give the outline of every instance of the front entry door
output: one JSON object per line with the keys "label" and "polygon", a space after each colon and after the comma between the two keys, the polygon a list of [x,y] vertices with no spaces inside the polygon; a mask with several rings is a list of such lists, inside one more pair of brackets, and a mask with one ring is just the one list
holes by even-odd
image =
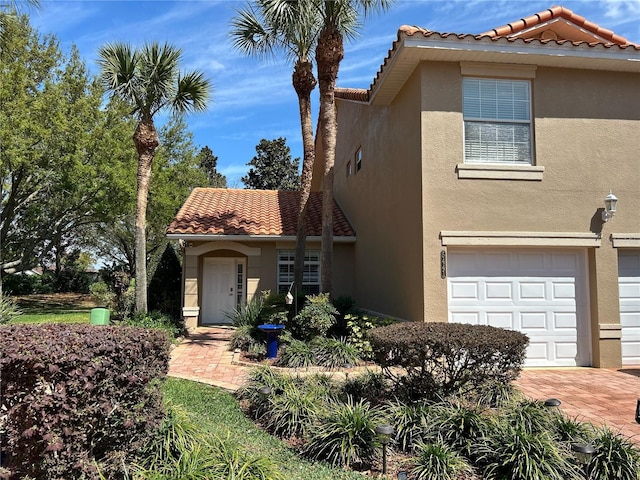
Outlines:
{"label": "front entry door", "polygon": [[231,313],[236,306],[236,298],[234,272],[235,268],[235,259],[231,258],[204,258],[204,265],[202,303],[203,307],[202,322],[203,325],[231,323],[231,321],[225,314]]}

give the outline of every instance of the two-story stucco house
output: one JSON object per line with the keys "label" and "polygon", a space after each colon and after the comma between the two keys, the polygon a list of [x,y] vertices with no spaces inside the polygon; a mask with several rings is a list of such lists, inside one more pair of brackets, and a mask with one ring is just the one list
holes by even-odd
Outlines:
{"label": "two-story stucco house", "polygon": [[[640,47],[560,6],[478,35],[443,33],[403,26],[369,89],[337,88],[338,133],[335,173],[336,225],[335,294],[351,294],[361,308],[406,320],[477,323],[520,330],[529,335],[528,366],[615,366],[640,363]],[[212,258],[236,258],[236,270],[246,264],[242,295],[264,289],[279,289],[289,281],[293,237],[277,229],[261,237],[238,234],[232,229],[209,231],[189,224],[190,199],[169,229],[170,237],[185,240],[185,316],[192,324],[207,323],[201,312],[208,300]],[[308,243],[309,279],[317,274],[317,235]],[[199,213],[218,218],[226,212],[201,206]],[[235,193],[208,190],[198,193],[221,199]],[[250,221],[262,225],[267,211],[251,216]],[[314,175],[314,189],[320,190],[321,175]]]}

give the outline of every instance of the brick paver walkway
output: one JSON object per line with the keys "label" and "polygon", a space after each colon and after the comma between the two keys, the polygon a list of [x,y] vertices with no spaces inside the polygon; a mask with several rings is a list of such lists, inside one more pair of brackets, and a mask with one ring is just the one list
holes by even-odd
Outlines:
{"label": "brick paver walkway", "polygon": [[[566,369],[526,369],[516,383],[528,397],[538,399],[557,398],[562,401],[561,409],[570,417],[600,425],[606,424],[615,431],[620,431],[640,442],[640,426],[634,419],[636,402],[640,397],[640,367],[620,370],[584,368]],[[232,363],[233,353],[227,349],[232,330],[228,327],[200,327],[172,351],[169,375],[205,383],[233,391],[241,386],[248,371],[247,367]]]}

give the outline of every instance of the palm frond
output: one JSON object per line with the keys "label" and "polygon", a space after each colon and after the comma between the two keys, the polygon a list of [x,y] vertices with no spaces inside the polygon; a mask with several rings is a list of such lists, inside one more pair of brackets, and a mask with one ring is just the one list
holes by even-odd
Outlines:
{"label": "palm frond", "polygon": [[237,11],[237,16],[231,21],[232,30],[230,34],[232,38],[232,44],[236,49],[244,54],[251,56],[269,56],[274,55],[276,46],[280,44],[276,31],[266,22],[263,16],[252,7]]}
{"label": "palm frond", "polygon": [[208,101],[210,97],[211,85],[208,79],[205,78],[203,73],[199,72],[189,72],[178,78],[178,86],[176,94],[172,102],[172,109],[178,113],[184,113],[192,111],[202,111],[206,110]]}

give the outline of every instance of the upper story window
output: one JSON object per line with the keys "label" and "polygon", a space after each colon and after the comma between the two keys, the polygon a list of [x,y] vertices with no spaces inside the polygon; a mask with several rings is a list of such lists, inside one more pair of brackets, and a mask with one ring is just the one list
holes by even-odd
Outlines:
{"label": "upper story window", "polygon": [[530,81],[524,80],[513,80],[474,78],[463,78],[463,107],[465,140],[464,147],[465,163],[502,163],[528,165],[533,165],[532,151],[531,106]]}
{"label": "upper story window", "polygon": [[360,148],[358,148],[355,154],[356,173],[359,172],[362,167],[362,149]]}
{"label": "upper story window", "polygon": [[350,176],[353,174],[352,169],[352,163],[350,160],[346,165],[346,176]]}

